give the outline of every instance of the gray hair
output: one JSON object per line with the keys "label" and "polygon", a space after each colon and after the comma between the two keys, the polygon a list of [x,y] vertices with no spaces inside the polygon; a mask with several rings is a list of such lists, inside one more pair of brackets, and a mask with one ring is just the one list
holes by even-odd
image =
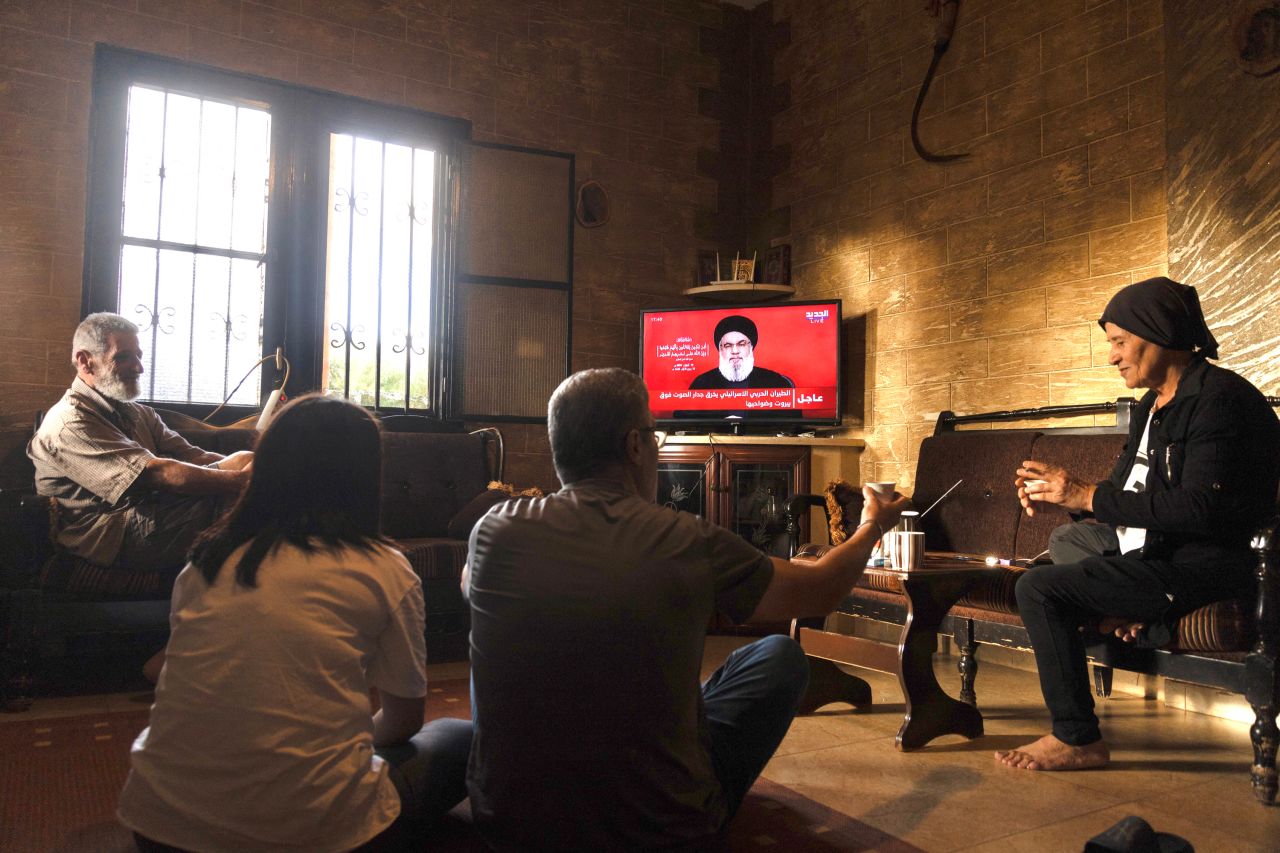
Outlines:
{"label": "gray hair", "polygon": [[564,380],[551,396],[548,406],[548,430],[554,465],[562,484],[597,475],[610,465],[626,460],[624,438],[630,430],[648,426],[648,391],[642,379],[634,373],[618,368],[581,370]]}
{"label": "gray hair", "polygon": [[108,339],[111,334],[122,334],[137,335],[139,330],[137,325],[121,315],[108,312],[100,312],[87,315],[78,326],[73,336],[71,356],[74,366],[76,353],[83,350],[96,357],[104,357],[108,346]]}

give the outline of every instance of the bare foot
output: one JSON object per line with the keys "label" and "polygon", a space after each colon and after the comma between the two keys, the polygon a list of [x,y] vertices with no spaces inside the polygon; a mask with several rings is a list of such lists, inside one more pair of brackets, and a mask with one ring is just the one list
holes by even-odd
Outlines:
{"label": "bare foot", "polygon": [[1145,623],[1133,621],[1122,617],[1104,616],[1099,621],[1097,629],[1100,634],[1105,635],[1111,634],[1125,642],[1130,643],[1135,642],[1140,632],[1146,627]]}
{"label": "bare foot", "polygon": [[1109,751],[1104,741],[1100,740],[1084,746],[1071,746],[1049,734],[1032,743],[1017,749],[995,752],[995,759],[1006,765],[1020,769],[1050,771],[1097,769],[1104,767],[1109,763]]}

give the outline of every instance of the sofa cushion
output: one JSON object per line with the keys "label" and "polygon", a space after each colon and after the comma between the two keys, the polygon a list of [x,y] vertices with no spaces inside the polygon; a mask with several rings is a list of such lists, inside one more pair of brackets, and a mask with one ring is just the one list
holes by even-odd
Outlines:
{"label": "sofa cushion", "polygon": [[467,544],[465,540],[439,538],[421,538],[419,539],[398,539],[397,544],[424,585],[430,580],[449,579],[460,580],[467,553]]}
{"label": "sofa cushion", "polygon": [[480,435],[384,432],[382,438],[382,533],[393,538],[440,538],[446,535],[450,520],[473,498],[487,489],[489,468],[484,437]]}
{"label": "sofa cushion", "polygon": [[1238,599],[1230,599],[1202,607],[1183,617],[1177,625],[1172,648],[1179,651],[1204,652],[1241,652],[1250,650],[1256,639],[1255,602]]}
{"label": "sofa cushion", "polygon": [[[1097,482],[1108,477],[1128,437],[1123,433],[1056,435],[1044,433],[1037,436],[1031,450],[1031,458],[1063,467],[1076,476],[1089,482]],[[1045,504],[1033,517],[1023,515],[1019,524],[1013,557],[1031,558],[1047,549],[1050,532],[1059,525],[1070,523],[1070,516],[1061,508]]]}
{"label": "sofa cushion", "polygon": [[62,594],[61,600],[91,601],[169,599],[176,576],[183,566],[157,570],[130,570],[102,566],[64,552],[58,552],[45,563],[40,572],[40,587],[48,593]]}
{"label": "sofa cushion", "polygon": [[1000,572],[980,577],[958,601],[956,607],[961,608],[971,608],[1013,615],[1017,613],[1017,608],[1014,590],[1017,581],[1027,569],[1016,567],[1004,567]]}
{"label": "sofa cushion", "polygon": [[257,430],[244,428],[227,428],[215,429],[183,428],[176,431],[193,445],[207,451],[227,455],[243,450],[250,450],[254,448],[258,435]]}
{"label": "sofa cushion", "polygon": [[1036,432],[1012,432],[967,431],[930,436],[922,442],[912,503],[922,512],[963,477],[964,482],[921,520],[928,550],[972,554],[1010,556],[1013,552],[1021,509],[1016,496],[1015,473],[1021,462],[1028,459]]}

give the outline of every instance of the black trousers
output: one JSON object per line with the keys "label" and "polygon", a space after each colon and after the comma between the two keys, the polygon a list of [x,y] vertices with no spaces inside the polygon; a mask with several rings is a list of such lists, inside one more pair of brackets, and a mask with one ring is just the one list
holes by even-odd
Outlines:
{"label": "black trousers", "polygon": [[1087,666],[1082,626],[1091,631],[1101,616],[1116,616],[1143,622],[1158,622],[1170,611],[1175,567],[1170,563],[1116,555],[1115,532],[1108,525],[1074,524],[1057,528],[1051,539],[1051,553],[1055,558],[1074,560],[1067,563],[1033,567],[1022,575],[1015,589],[1020,615],[1032,641],[1042,692],[1053,719],[1053,734],[1068,745],[1085,745],[1101,739]]}

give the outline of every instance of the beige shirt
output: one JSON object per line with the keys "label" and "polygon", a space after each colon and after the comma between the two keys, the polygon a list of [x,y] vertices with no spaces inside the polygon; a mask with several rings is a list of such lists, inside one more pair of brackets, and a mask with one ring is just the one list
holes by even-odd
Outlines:
{"label": "beige shirt", "polygon": [[424,601],[420,582],[401,553],[381,544],[370,551],[352,549],[304,551],[283,542],[261,562],[254,589],[235,584],[234,569],[247,545],[232,553],[211,586],[195,566],[187,565],[175,583],[170,621],[172,631],[148,724],[133,744],[130,773],[120,798],[118,816],[125,826],[163,844],[195,851],[346,851],[360,845],[389,826],[400,812],[400,800],[385,761],[374,753],[369,687],[411,699],[427,695]]}
{"label": "beige shirt", "polygon": [[202,464],[214,455],[195,447],[166,426],[154,410],[143,404],[110,400],[78,377],[60,400],[48,411],[26,451],[34,464],[36,493],[57,499],[59,507],[57,543],[71,553],[102,565],[109,565],[119,554],[131,508],[150,493],[132,486],[152,458],[164,457]]}

